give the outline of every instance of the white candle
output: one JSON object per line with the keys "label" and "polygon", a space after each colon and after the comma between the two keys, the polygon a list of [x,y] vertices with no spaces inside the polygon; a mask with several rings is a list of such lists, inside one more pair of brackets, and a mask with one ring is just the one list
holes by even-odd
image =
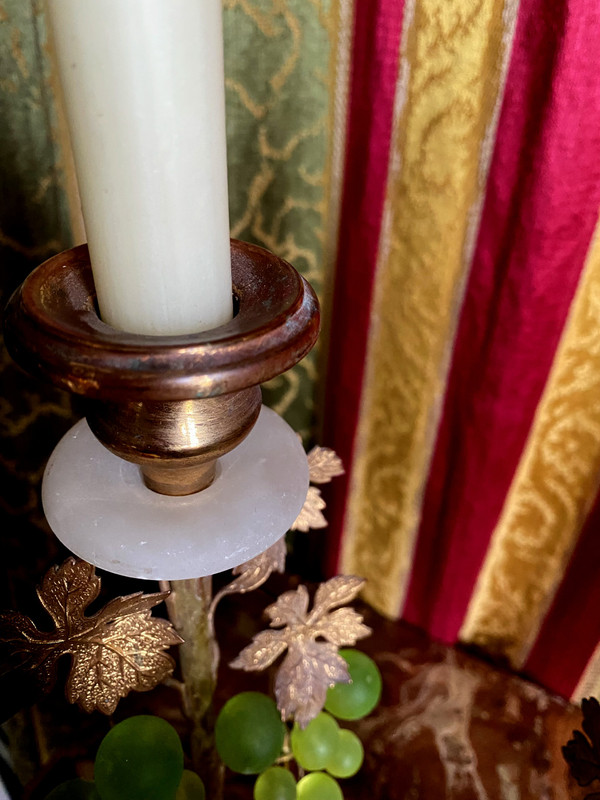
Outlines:
{"label": "white candle", "polygon": [[49,9],[63,89],[101,318],[115,328],[150,335],[189,333],[209,329],[230,320],[232,311],[227,188],[221,0],[49,0]]}

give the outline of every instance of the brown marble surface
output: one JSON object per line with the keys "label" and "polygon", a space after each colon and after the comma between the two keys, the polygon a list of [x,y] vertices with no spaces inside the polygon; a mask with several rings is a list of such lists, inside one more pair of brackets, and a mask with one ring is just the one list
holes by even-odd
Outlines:
{"label": "brown marble surface", "polygon": [[[534,800],[582,800],[594,787],[579,789],[570,778],[560,750],[582,719],[579,710],[535,685],[491,665],[466,652],[430,642],[424,634],[403,623],[387,621],[365,607],[365,617],[375,633],[360,644],[378,663],[385,681],[381,703],[374,714],[353,726],[365,743],[366,763],[357,778],[341,782],[346,800]],[[11,721],[9,726],[24,746],[29,739],[30,775],[24,798],[43,798],[50,787],[76,774],[91,778],[94,752],[109,723],[101,714],[86,715],[66,703],[58,686],[52,695]],[[271,675],[241,673],[228,668],[228,663],[263,625],[262,611],[286,586],[281,579],[271,579],[265,589],[242,597],[234,596],[223,601],[217,617],[222,659],[215,705],[217,709],[235,692],[250,689],[268,692]],[[163,687],[146,694],[131,693],[117,708],[117,719],[137,713],[157,713],[172,722],[186,739],[186,725],[175,688]],[[227,774],[225,800],[251,800],[253,779]],[[31,768],[37,758],[40,768],[32,775]]]}
{"label": "brown marble surface", "polygon": [[[423,633],[402,622],[389,622],[368,608],[364,609],[366,620],[375,633],[359,645],[377,661],[384,679],[382,701],[374,714],[353,726],[365,743],[366,760],[358,778],[341,782],[346,800],[546,800],[582,800],[593,787],[583,790],[570,777],[560,750],[581,722],[580,710],[534,684],[483,661],[467,652],[433,643]],[[259,608],[272,600],[247,596],[224,651],[224,663],[246,639],[260,617]],[[250,799],[252,781],[231,781],[226,794],[227,800]],[[229,615],[239,601],[233,598],[225,613]],[[245,676],[253,688],[258,688],[255,676]],[[244,631],[243,640],[238,640],[238,631]],[[222,686],[227,684],[224,672]]]}
{"label": "brown marble surface", "polygon": [[384,677],[384,692],[381,704],[375,714],[360,723],[357,729],[364,741],[367,754],[364,778],[373,797],[392,800],[433,800],[438,797],[456,800],[516,800],[584,797],[584,793],[570,780],[561,752],[561,747],[580,723],[580,711],[541,688],[458,650],[446,648],[430,642],[405,625],[388,623],[369,614],[376,633],[366,646],[379,665]]}

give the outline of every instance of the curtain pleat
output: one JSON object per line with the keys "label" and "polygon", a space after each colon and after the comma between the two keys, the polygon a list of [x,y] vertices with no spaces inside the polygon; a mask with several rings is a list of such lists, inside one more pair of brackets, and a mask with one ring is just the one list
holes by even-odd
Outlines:
{"label": "curtain pleat", "polygon": [[[343,249],[352,218],[342,213],[333,317],[341,326],[332,334],[330,360],[340,365],[329,377],[327,442],[342,449],[348,472],[346,482],[332,488],[333,523],[330,566],[367,576],[366,598],[386,615],[403,617],[441,640],[471,642],[569,696],[591,666],[600,630],[580,622],[576,652],[570,646],[568,618],[596,601],[592,584],[595,500],[600,474],[600,429],[595,392],[600,375],[596,277],[597,246],[593,246],[600,203],[600,53],[594,44],[600,32],[600,9],[584,0],[484,0],[471,4],[425,0],[405,0],[400,33],[391,141],[379,154],[387,170],[384,204],[376,236],[369,225],[371,248],[360,270],[351,267],[357,251]],[[368,159],[347,163],[343,208],[357,204],[355,176]],[[368,321],[350,334],[348,319]],[[353,69],[365,69],[356,50]],[[549,659],[552,643],[559,653]]]}

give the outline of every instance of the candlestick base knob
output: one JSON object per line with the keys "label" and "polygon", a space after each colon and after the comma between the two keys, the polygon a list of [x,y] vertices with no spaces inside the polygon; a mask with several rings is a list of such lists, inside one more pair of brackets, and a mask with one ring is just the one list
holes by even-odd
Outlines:
{"label": "candlestick base knob", "polygon": [[215,478],[217,461],[214,460],[205,464],[185,467],[177,463],[173,466],[158,463],[154,465],[147,465],[140,467],[144,483],[149,489],[162,495],[175,496],[186,496],[203,490],[212,484]]}
{"label": "candlestick base knob", "polygon": [[184,496],[204,489],[214,481],[216,460],[239,445],[252,430],[261,408],[261,391],[258,385],[235,392],[201,399],[179,400],[165,402],[153,401],[107,402],[89,401],[86,417],[92,431],[101,443],[116,455],[140,466],[146,485],[155,492],[175,496]]}

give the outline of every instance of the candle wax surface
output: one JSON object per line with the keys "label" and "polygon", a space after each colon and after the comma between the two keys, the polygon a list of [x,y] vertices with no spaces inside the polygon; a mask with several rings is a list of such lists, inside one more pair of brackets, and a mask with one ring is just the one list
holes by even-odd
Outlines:
{"label": "candle wax surface", "polygon": [[101,317],[111,326],[134,333],[163,335],[191,333],[219,326],[232,318],[231,274],[229,244],[221,3],[217,0],[50,0],[49,13],[74,153],[87,236]]}

